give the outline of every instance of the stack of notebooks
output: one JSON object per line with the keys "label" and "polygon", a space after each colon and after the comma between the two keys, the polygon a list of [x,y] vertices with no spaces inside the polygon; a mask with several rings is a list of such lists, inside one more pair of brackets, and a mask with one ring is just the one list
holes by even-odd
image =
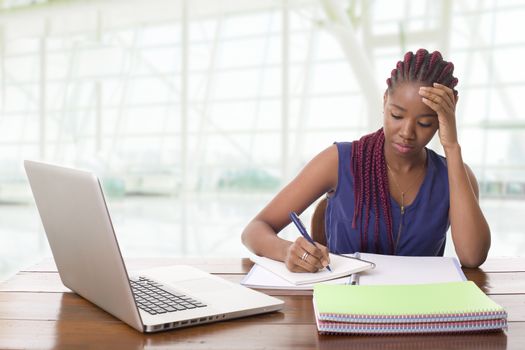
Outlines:
{"label": "stack of notebooks", "polygon": [[314,296],[313,301],[318,331],[322,333],[335,334],[393,334],[418,333],[448,333],[493,331],[505,329],[507,325],[507,315],[504,309],[489,298],[471,281],[410,285],[375,285],[363,286],[318,284],[314,286]]}

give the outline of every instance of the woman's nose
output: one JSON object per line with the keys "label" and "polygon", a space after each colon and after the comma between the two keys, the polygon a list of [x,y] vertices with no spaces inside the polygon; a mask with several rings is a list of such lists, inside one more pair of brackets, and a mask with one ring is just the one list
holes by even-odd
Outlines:
{"label": "woman's nose", "polygon": [[415,123],[407,120],[407,121],[404,122],[399,134],[404,139],[413,139],[415,136]]}

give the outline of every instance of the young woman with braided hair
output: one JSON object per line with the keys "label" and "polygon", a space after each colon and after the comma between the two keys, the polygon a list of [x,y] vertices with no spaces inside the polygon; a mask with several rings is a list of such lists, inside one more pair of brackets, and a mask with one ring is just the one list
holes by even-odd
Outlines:
{"label": "young woman with braided hair", "polygon": [[[444,60],[438,51],[431,53],[421,48],[415,54],[408,52],[391,73],[384,96],[383,128],[354,142],[336,143],[320,153],[308,163],[296,178],[282,190],[247,226],[242,235],[243,243],[256,254],[285,262],[289,270],[297,272],[314,272],[329,264],[328,252],[340,253],[369,252],[384,254],[423,256],[443,256],[447,231],[450,225],[455,249],[461,264],[467,267],[477,267],[485,261],[490,245],[490,230],[478,203],[479,190],[475,175],[463,161],[457,135],[455,109],[458,97],[455,87],[458,81],[453,75],[453,64]],[[301,213],[318,198],[326,193],[330,194],[325,214],[325,222],[327,247],[317,243],[315,247],[301,237],[292,242],[279,238],[276,233],[290,223],[289,212]],[[444,150],[446,158],[425,147],[437,132]]]}

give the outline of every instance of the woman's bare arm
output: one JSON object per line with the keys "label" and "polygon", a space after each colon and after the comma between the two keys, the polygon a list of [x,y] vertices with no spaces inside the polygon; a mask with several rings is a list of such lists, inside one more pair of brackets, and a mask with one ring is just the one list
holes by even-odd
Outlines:
{"label": "woman's bare arm", "polygon": [[[313,158],[292,181],[279,192],[266,207],[261,210],[251,222],[247,225],[242,234],[242,242],[255,254],[285,262],[290,270],[300,271],[313,270],[313,266],[320,269],[328,263],[328,250],[320,244],[317,249],[301,237],[294,242],[282,239],[277,235],[284,227],[290,223],[289,214],[292,210],[299,214],[323,194],[333,189],[337,185],[338,153],[336,145],[332,145]],[[299,258],[307,251],[312,257],[306,263]]]}

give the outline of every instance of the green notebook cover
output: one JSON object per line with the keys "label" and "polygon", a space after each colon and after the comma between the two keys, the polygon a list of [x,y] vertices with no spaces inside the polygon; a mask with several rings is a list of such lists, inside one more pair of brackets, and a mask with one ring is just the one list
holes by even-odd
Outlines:
{"label": "green notebook cover", "polygon": [[447,315],[443,321],[472,319],[506,318],[506,311],[487,296],[471,281],[457,282],[413,285],[356,285],[331,285],[319,284],[314,286],[314,300],[317,316],[322,320],[327,320],[347,322],[367,322],[399,320],[395,322],[413,322],[434,320],[438,321],[442,320],[431,315]]}

